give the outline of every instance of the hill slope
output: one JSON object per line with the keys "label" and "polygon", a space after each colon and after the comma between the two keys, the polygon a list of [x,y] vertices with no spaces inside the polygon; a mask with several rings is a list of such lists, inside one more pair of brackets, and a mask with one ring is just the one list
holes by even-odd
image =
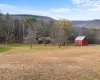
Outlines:
{"label": "hill slope", "polygon": [[33,17],[39,19],[46,21],[51,20],[55,20],[53,18],[45,16],[34,15],[24,14],[12,14],[11,16],[18,18],[20,17],[23,18]]}
{"label": "hill slope", "polygon": [[100,28],[100,20],[95,19],[97,20],[93,20],[83,21],[72,21],[73,26],[77,27],[81,27],[94,28]]}
{"label": "hill slope", "polygon": [[[94,19],[96,20],[92,20],[82,21],[72,21],[73,26],[76,27],[81,27],[94,28],[100,28],[100,20],[98,19]],[[56,20],[50,17],[44,16],[35,15],[23,14],[12,14],[14,15],[10,15],[16,18],[20,18],[19,17],[21,18],[34,17],[41,20],[47,21],[52,20]]]}

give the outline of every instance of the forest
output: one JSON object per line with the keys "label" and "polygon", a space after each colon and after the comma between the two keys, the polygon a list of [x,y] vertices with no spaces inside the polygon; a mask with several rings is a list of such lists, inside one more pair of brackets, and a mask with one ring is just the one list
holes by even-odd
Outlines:
{"label": "forest", "polygon": [[100,30],[99,28],[95,29],[97,28],[85,28],[84,26],[82,27],[73,26],[71,20],[64,19],[56,20],[51,19],[49,20],[44,20],[33,17],[28,17],[12,16],[8,13],[6,14],[2,14],[4,13],[0,12],[0,43],[3,44],[20,43],[38,44],[51,44],[64,45],[73,44],[74,40],[77,36],[87,36],[89,40],[89,44],[99,44],[100,42]]}

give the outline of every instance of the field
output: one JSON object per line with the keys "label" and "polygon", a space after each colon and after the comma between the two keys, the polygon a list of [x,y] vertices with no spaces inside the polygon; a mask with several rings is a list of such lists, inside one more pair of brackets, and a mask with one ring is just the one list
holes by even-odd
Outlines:
{"label": "field", "polygon": [[31,49],[30,50],[29,45],[10,45],[6,46],[3,46],[3,50],[1,46],[0,48],[0,80],[100,80],[100,46],[98,45],[89,46],[81,47],[71,46],[61,47],[59,50],[58,46],[49,46],[37,45],[33,45],[33,49]]}

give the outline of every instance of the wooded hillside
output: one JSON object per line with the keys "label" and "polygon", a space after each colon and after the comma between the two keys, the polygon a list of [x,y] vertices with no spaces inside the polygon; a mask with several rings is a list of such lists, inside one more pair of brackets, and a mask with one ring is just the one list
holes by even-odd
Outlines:
{"label": "wooded hillside", "polygon": [[[55,20],[49,17],[42,16],[28,15],[11,15],[7,13],[7,14],[0,13],[0,43],[7,43],[5,44],[12,43],[35,43],[42,44],[42,43],[46,44],[50,43],[48,44],[57,44],[61,45],[72,44],[75,38],[80,35],[83,36],[87,36],[89,40],[89,43],[93,44],[94,43],[100,43],[100,37],[99,32],[100,34],[100,29],[90,28],[89,29],[84,27],[85,26],[81,27],[77,26],[73,27],[74,25],[73,26],[73,21],[68,20],[64,19],[60,20]],[[74,23],[75,25],[75,22]]]}

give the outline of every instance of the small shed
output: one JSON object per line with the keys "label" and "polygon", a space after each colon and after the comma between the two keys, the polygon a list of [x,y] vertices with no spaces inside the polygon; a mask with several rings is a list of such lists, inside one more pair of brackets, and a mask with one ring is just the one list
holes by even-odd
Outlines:
{"label": "small shed", "polygon": [[88,38],[85,36],[79,36],[75,39],[74,43],[75,45],[80,46],[88,46]]}

